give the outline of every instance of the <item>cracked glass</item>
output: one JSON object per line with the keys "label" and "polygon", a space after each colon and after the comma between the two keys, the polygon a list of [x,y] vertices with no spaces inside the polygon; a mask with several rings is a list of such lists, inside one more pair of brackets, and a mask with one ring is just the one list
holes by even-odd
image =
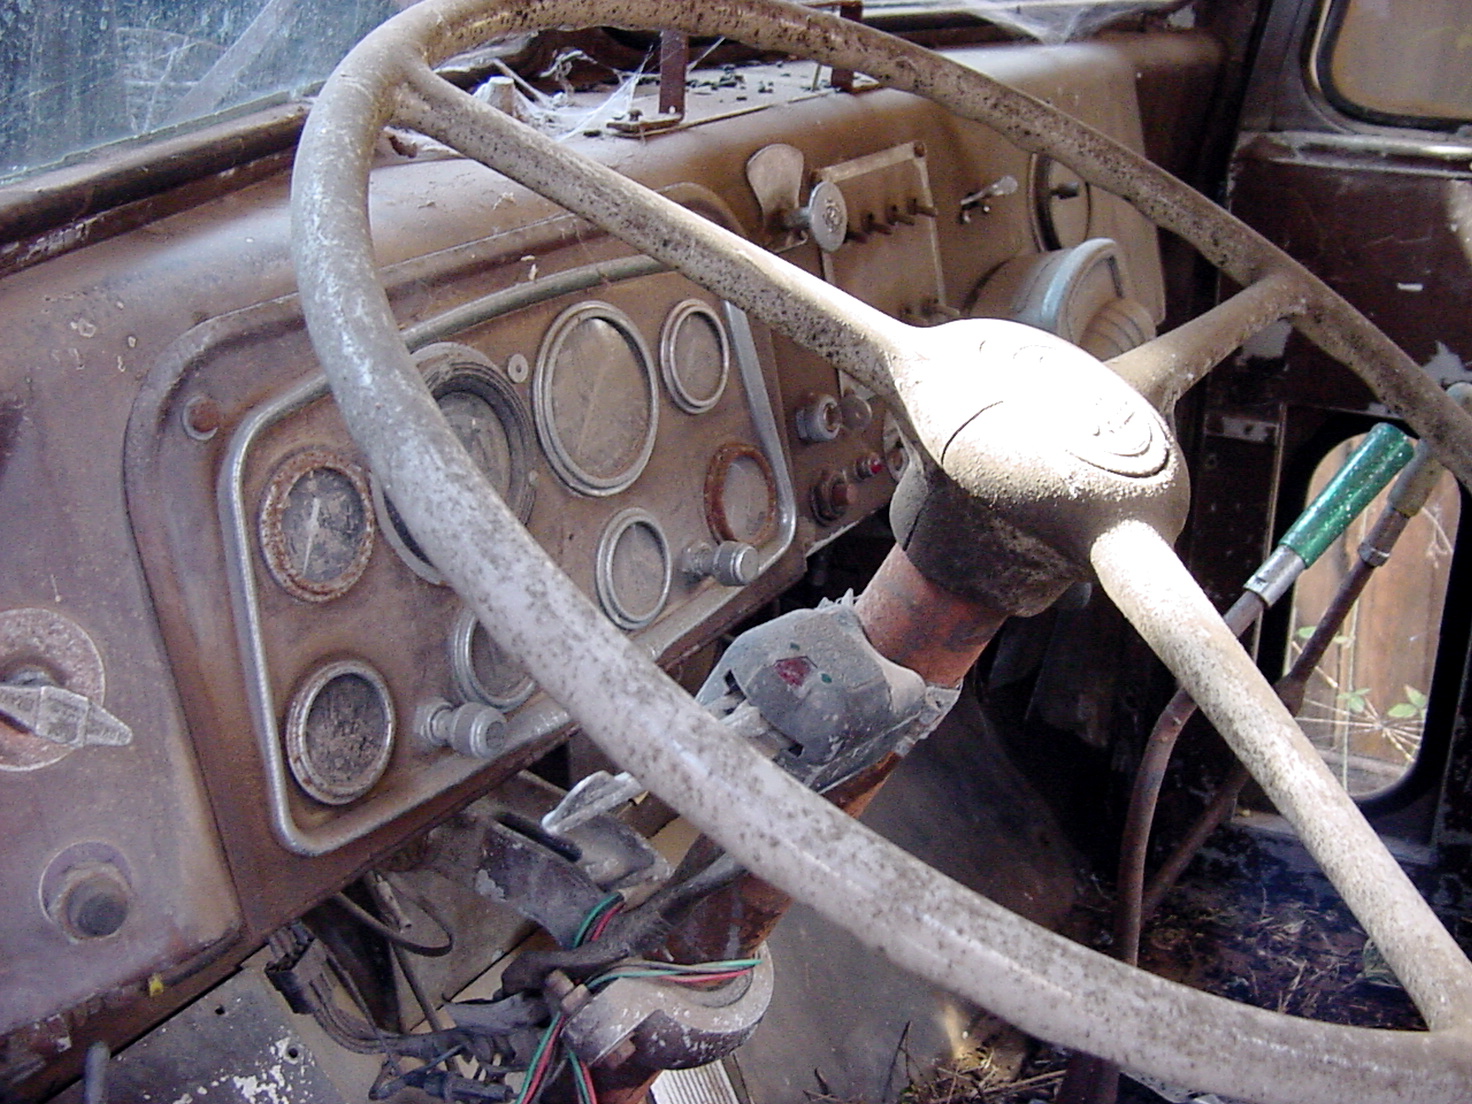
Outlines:
{"label": "cracked glass", "polygon": [[5,0],[0,6],[0,179],[63,163],[80,153],[138,136],[163,134],[240,109],[304,92],[320,82],[355,42],[406,3],[402,0],[221,0],[215,3],[182,4],[174,0]]}

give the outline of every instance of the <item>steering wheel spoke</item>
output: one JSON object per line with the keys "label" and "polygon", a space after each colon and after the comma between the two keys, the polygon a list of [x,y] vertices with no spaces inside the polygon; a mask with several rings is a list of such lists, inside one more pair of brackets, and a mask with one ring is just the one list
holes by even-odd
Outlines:
{"label": "steering wheel spoke", "polygon": [[1308,298],[1301,282],[1288,270],[1279,270],[1260,279],[1203,314],[1150,341],[1105,363],[1160,411],[1170,410],[1185,392],[1248,340],[1276,321],[1302,314]]}
{"label": "steering wheel spoke", "polygon": [[1104,589],[1210,719],[1282,813],[1380,949],[1432,1028],[1472,1024],[1472,965],[1376,835],[1203,592],[1159,534],[1144,524],[1128,521],[1101,534],[1091,550],[1091,560]]}

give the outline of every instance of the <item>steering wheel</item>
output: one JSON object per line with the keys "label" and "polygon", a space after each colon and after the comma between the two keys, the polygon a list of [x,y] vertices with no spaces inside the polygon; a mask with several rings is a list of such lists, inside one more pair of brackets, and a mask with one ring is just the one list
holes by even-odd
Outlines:
{"label": "steering wheel", "polygon": [[[292,190],[294,252],[307,326],[350,430],[433,561],[489,629],[603,749],[756,874],[811,905],[899,963],[1039,1036],[1178,1083],[1281,1104],[1472,1100],[1472,967],[1321,761],[1168,545],[1183,508],[1183,464],[1152,402],[1165,406],[1257,329],[1283,316],[1358,373],[1472,487],[1472,422],[1402,352],[1327,287],[1254,232],[1138,155],[1035,99],[913,45],[863,26],[776,0],[423,0],[367,36],[327,81],[302,137]],[[502,503],[448,428],[409,358],[376,273],[367,215],[368,172],[377,135],[391,121],[439,140],[587,218],[815,351],[906,410],[927,461],[1060,558],[1092,573],[1241,756],[1355,912],[1419,1007],[1431,1031],[1401,1032],[1334,1026],[1258,1010],[1170,983],[1070,942],[958,886],[865,829],[760,757],[699,708],[573,586]],[[536,133],[435,76],[431,65],[491,38],[558,27],[610,24],[726,37],[867,74],[992,127],[1023,148],[1055,158],[1188,240],[1246,291],[1106,367],[1065,343],[1012,323],[976,319],[914,329]],[[1106,437],[1103,459],[1087,437]]]}

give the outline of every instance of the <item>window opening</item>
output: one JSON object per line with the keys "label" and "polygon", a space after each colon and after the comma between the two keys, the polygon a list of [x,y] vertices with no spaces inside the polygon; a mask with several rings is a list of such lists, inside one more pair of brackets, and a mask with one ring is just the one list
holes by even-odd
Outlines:
{"label": "window opening", "polygon": [[[1308,683],[1299,720],[1307,736],[1352,796],[1362,797],[1388,790],[1404,778],[1413,766],[1422,743],[1460,508],[1457,486],[1449,474],[1443,472],[1425,507],[1409,521],[1389,561],[1375,572]],[[1358,554],[1358,548],[1384,508],[1389,490],[1382,492],[1297,581],[1291,599],[1288,646],[1284,669],[1288,669],[1319,621]],[[1331,449],[1316,466],[1308,492],[1309,501],[1324,487],[1362,438],[1354,436]]]}
{"label": "window opening", "polygon": [[1465,0],[1339,0],[1327,4],[1313,53],[1316,80],[1327,97],[1338,109],[1374,122],[1398,125],[1445,127],[1472,119],[1472,23]]}

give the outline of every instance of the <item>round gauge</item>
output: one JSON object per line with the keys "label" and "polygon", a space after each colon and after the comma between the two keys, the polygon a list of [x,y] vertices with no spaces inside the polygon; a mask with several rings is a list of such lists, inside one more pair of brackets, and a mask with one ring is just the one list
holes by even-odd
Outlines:
{"label": "round gauge", "polygon": [[286,458],[271,475],[261,506],[258,531],[264,557],[274,579],[291,594],[306,601],[322,602],[342,594],[362,575],[371,554],[375,527],[367,480],[358,466],[322,449],[307,449]]}
{"label": "round gauge", "polygon": [[661,370],[667,388],[675,405],[687,413],[700,414],[713,408],[724,392],[729,374],[730,352],[726,332],[717,313],[701,300],[688,299],[675,306],[665,320],[660,339]]}
{"label": "round gauge", "polygon": [[645,510],[631,508],[620,512],[610,521],[600,539],[596,569],[596,589],[601,602],[610,619],[624,629],[639,629],[653,622],[663,608],[671,585],[672,563],[666,538],[656,519]]}
{"label": "round gauge", "polygon": [[[524,522],[531,510],[533,496],[529,473],[530,437],[525,406],[511,386],[485,357],[465,345],[438,342],[419,351],[415,358],[446,421],[471,458],[516,515]],[[375,482],[373,499],[389,541],[414,572],[438,585],[444,581],[409,531],[393,502],[383,495],[381,485]]]}
{"label": "round gauge", "polygon": [[630,486],[639,476],[652,453],[657,425],[657,397],[651,355],[629,316],[606,303],[591,301],[571,307],[553,322],[539,351],[533,386],[533,411],[538,434],[553,469],[573,489],[592,496],[609,496]]}
{"label": "round gauge", "polygon": [[1031,163],[1032,195],[1039,238],[1044,251],[1072,248],[1088,240],[1092,209],[1091,188],[1080,176],[1066,166],[1046,156],[1036,155]]}
{"label": "round gauge", "polygon": [[450,639],[451,664],[457,690],[465,700],[482,702],[503,710],[509,710],[525,703],[537,686],[516,661],[502,649],[480,623],[471,609],[463,608],[452,627]]}
{"label": "round gauge", "polygon": [[357,660],[340,660],[318,668],[296,692],[289,707],[284,734],[287,761],[293,777],[306,793],[324,804],[343,805],[367,793],[383,774],[392,752],[395,724],[393,705],[385,682],[373,668]]}
{"label": "round gauge", "polygon": [[750,444],[734,441],[721,447],[708,465],[705,482],[705,500],[707,519],[712,533],[722,541],[736,541],[760,548],[774,537],[778,520],[776,481],[770,464],[762,452]]}

